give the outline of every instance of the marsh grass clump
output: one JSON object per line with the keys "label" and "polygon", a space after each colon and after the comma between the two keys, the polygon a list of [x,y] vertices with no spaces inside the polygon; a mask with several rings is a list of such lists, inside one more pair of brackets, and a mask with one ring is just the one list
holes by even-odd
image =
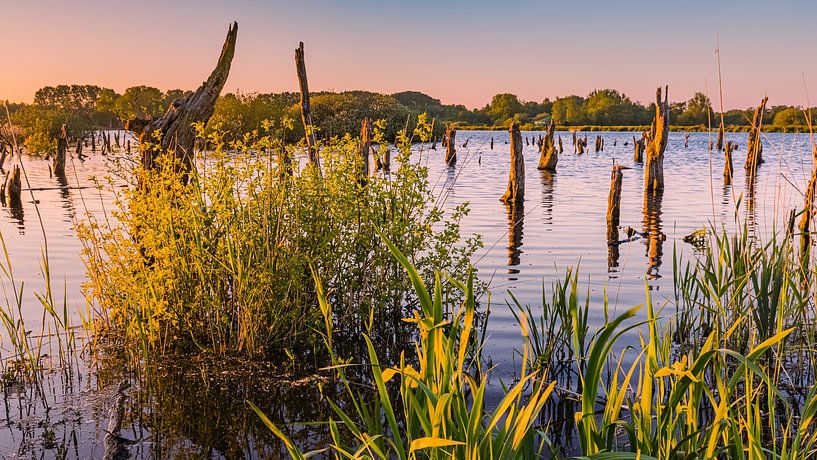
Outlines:
{"label": "marsh grass clump", "polygon": [[[261,132],[250,133],[228,145],[216,130],[205,137],[203,127],[198,126],[200,151],[188,184],[179,180],[180,170],[169,163],[151,171],[136,171],[148,187],[132,187],[119,194],[115,221],[91,219],[80,228],[89,278],[86,292],[97,308],[102,329],[144,352],[189,351],[205,350],[217,354],[238,354],[253,358],[274,358],[284,362],[286,356],[298,356],[298,361],[309,361],[316,330],[323,324],[310,271],[310,264],[323,275],[336,321],[349,336],[358,339],[360,331],[371,330],[373,339],[386,348],[401,343],[402,315],[417,299],[407,278],[375,232],[376,227],[401,245],[423,275],[430,278],[434,266],[453,273],[464,268],[480,242],[478,238],[461,239],[458,221],[469,211],[465,205],[447,213],[433,203],[426,168],[410,160],[411,139],[403,134],[398,143],[397,167],[391,173],[372,175],[362,186],[358,140],[347,135],[320,143],[322,171],[301,163],[302,145],[285,146],[274,133],[278,132],[269,121]],[[374,139],[385,150],[381,123],[376,123]],[[430,129],[422,118],[416,131],[422,134]],[[445,299],[458,289],[446,284]]]}

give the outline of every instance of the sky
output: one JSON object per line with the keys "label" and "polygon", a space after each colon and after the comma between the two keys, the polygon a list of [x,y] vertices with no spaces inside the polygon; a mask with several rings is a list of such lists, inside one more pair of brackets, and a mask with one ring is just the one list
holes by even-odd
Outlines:
{"label": "sky", "polygon": [[164,89],[195,89],[213,68],[231,20],[240,23],[236,53],[225,91],[262,92],[298,91],[293,49],[303,40],[311,91],[362,89],[386,93],[419,90],[448,103],[482,108],[495,93],[511,92],[528,101],[574,94],[585,95],[595,89],[614,88],[643,103],[653,102],[656,86],[669,85],[670,101],[687,100],[697,91],[708,94],[718,109],[718,70],[715,49],[719,46],[725,109],[754,106],[768,93],[770,105],[808,105],[810,91],[817,102],[817,52],[812,31],[817,20],[817,1],[639,0],[520,0],[516,1],[450,0],[299,0],[144,0],[125,2],[94,0],[0,0],[0,99],[30,103],[38,87],[60,84],[94,84],[122,91],[129,86],[148,85]]}

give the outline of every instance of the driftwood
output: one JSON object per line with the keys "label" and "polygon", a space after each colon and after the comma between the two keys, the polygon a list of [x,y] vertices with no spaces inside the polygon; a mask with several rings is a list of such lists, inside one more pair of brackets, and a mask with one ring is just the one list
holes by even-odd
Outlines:
{"label": "driftwood", "polygon": [[558,161],[558,153],[556,150],[554,142],[554,135],[555,125],[552,119],[546,131],[546,135],[542,138],[541,147],[541,154],[538,169],[541,170],[555,171]]}
{"label": "driftwood", "polygon": [[510,167],[508,184],[508,188],[501,198],[502,201],[511,205],[518,205],[524,202],[525,176],[523,150],[521,134],[518,122],[514,122],[510,128]]}
{"label": "driftwood", "polygon": [[304,53],[304,47],[303,42],[299,42],[299,47],[295,49],[295,60],[300,92],[300,106],[302,122],[304,127],[307,146],[307,153],[309,163],[317,167],[318,172],[320,173],[320,163],[316,145],[317,141],[314,126],[312,122],[308,84]]}
{"label": "driftwood", "polygon": [[755,110],[753,115],[752,124],[748,135],[747,154],[744,167],[748,175],[755,176],[758,165],[764,163],[762,156],[762,149],[763,147],[761,137],[762,118],[764,113],[768,97],[764,97],[760,104]]}
{"label": "driftwood", "polygon": [[457,159],[456,152],[456,128],[451,126],[446,127],[445,140],[446,153],[445,156],[445,161],[447,165],[452,166],[456,163]]}
{"label": "driftwood", "polygon": [[666,148],[669,129],[669,122],[670,110],[668,100],[668,87],[665,87],[665,93],[662,101],[662,91],[659,86],[656,93],[656,113],[649,132],[645,136],[646,142],[645,161],[645,191],[660,191],[664,189],[663,163],[664,153]]}
{"label": "driftwood", "polygon": [[[194,145],[196,135],[194,123],[207,123],[213,113],[216,102],[229,74],[234,53],[238,27],[238,23],[233,23],[229,29],[217,64],[207,80],[194,92],[185,98],[174,100],[163,116],[154,120],[131,120],[125,126],[140,140],[139,147],[142,157],[142,168],[147,171],[156,169],[159,155],[173,154],[175,165],[183,174],[182,181],[186,183],[192,166]],[[160,133],[160,138],[153,137],[156,132]]]}

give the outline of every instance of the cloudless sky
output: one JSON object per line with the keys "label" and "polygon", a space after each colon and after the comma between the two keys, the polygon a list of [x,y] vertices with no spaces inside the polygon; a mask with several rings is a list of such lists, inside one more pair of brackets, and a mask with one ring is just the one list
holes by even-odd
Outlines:
{"label": "cloudless sky", "polygon": [[718,108],[718,84],[715,48],[720,43],[725,107],[742,108],[756,105],[766,92],[771,104],[807,105],[807,87],[817,89],[817,50],[813,30],[817,21],[817,0],[672,1],[640,0],[522,0],[518,1],[450,0],[379,1],[373,0],[141,0],[126,2],[95,0],[0,0],[0,99],[29,102],[39,87],[63,83],[96,84],[118,90],[142,84],[168,89],[194,89],[206,78],[216,61],[230,21],[239,21],[238,44],[226,91],[259,92],[297,91],[293,48],[304,42],[311,91],[363,89],[387,93],[418,89],[447,103],[461,103],[471,108],[484,106],[496,92],[511,92],[528,101],[574,94],[585,95],[594,89],[614,88],[645,104],[653,101],[656,86],[669,84],[671,101],[687,100],[697,91],[707,92]]}

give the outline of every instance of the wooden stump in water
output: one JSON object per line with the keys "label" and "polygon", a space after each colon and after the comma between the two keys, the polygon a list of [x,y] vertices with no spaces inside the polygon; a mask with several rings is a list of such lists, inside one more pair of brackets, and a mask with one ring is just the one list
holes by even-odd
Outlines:
{"label": "wooden stump in water", "polygon": [[[803,268],[803,272],[807,273],[810,269],[808,265],[811,249],[810,224],[814,217],[814,200],[817,193],[817,162],[812,169],[811,177],[808,184],[805,194],[804,204],[804,208],[798,228],[801,236],[800,245],[801,263]],[[812,154],[814,159],[817,160],[817,146],[815,146]]]}
{"label": "wooden stump in water", "polygon": [[733,173],[733,169],[732,152],[734,149],[734,145],[732,141],[729,141],[724,147],[724,172],[723,170],[724,180],[725,184],[731,184]]}
{"label": "wooden stump in water", "polygon": [[490,149],[493,150],[494,148],[494,139],[495,138],[491,137],[490,142]]}
{"label": "wooden stump in water", "polygon": [[572,131],[572,142],[574,149],[574,153],[578,152],[577,151],[577,136],[576,131]]}
{"label": "wooden stump in water", "polygon": [[558,139],[558,153],[563,153],[563,145],[561,136],[559,134]]}
{"label": "wooden stump in water", "polygon": [[65,166],[68,144],[67,125],[63,123],[57,143],[57,152],[52,161],[52,169],[55,175],[60,176],[65,176]]}
{"label": "wooden stump in water", "polygon": [[[723,149],[724,145],[723,143],[724,139],[724,129],[723,118],[721,115],[721,119],[718,132],[717,144],[716,145],[717,149],[720,151]],[[710,145],[710,151],[712,148],[711,143]]]}
{"label": "wooden stump in water", "polygon": [[541,147],[541,154],[538,169],[541,170],[555,171],[558,161],[558,154],[555,148],[554,139],[555,123],[551,120],[546,132],[546,135],[542,138]]}
{"label": "wooden stump in water", "polygon": [[528,146],[529,144],[529,139],[526,135],[525,140],[525,145]]}
{"label": "wooden stump in water", "polygon": [[457,159],[456,154],[456,128],[449,126],[446,129],[446,144],[445,142],[446,150],[445,161],[447,165],[452,166],[456,163]]}
{"label": "wooden stump in water", "polygon": [[640,139],[636,139],[633,135],[634,157],[634,161],[638,163],[643,163],[643,156],[645,148],[645,138],[643,132]]}
{"label": "wooden stump in water", "polygon": [[687,132],[684,136],[684,147],[687,148],[688,148],[690,134],[688,133]]}
{"label": "wooden stump in water", "polygon": [[312,122],[307,75],[305,63],[304,48],[303,42],[299,42],[299,47],[295,49],[295,55],[296,69],[299,82],[300,98],[300,106],[302,122],[304,127],[307,146],[307,153],[309,163],[315,166],[320,174],[320,163],[316,145],[317,142],[315,130]]}
{"label": "wooden stump in water", "polygon": [[523,203],[524,199],[525,181],[524,161],[523,152],[522,139],[518,122],[514,122],[510,128],[510,167],[508,184],[508,188],[501,198],[501,201],[513,205],[517,205]]}
{"label": "wooden stump in water", "polygon": [[754,111],[752,122],[748,136],[747,151],[746,161],[744,166],[748,175],[755,176],[758,165],[763,164],[762,151],[763,147],[761,137],[762,118],[765,111],[765,106],[769,97],[764,97],[760,104]]}
{"label": "wooden stump in water", "polygon": [[610,191],[608,195],[608,201],[607,220],[608,226],[618,227],[620,222],[620,206],[622,187],[623,174],[621,166],[614,163],[612,169]]}
{"label": "wooden stump in water", "polygon": [[576,144],[577,154],[580,155],[584,153],[587,144],[586,143],[586,138],[582,139],[583,138],[579,138],[578,140],[577,138]]}
{"label": "wooden stump in water", "polygon": [[22,186],[21,181],[21,172],[20,167],[15,165],[10,173],[7,174],[4,182],[0,188],[0,195],[7,205],[11,206],[15,204],[20,203]]}
{"label": "wooden stump in water", "polygon": [[668,85],[662,101],[662,91],[660,87],[656,91],[656,113],[649,132],[645,135],[646,143],[646,150],[645,155],[646,159],[645,170],[645,191],[660,191],[664,189],[663,163],[664,153],[666,148],[669,129],[669,118],[670,112],[668,100]]}
{"label": "wooden stump in water", "polygon": [[[163,116],[154,120],[135,120],[127,122],[126,127],[140,140],[139,147],[142,154],[142,167],[147,171],[156,169],[158,155],[172,154],[176,165],[183,174],[182,181],[187,183],[189,171],[192,167],[194,154],[193,150],[196,136],[194,123],[206,123],[213,114],[216,102],[229,74],[232,60],[234,55],[238,24],[233,22],[229,30],[216,66],[206,81],[194,92],[182,99],[174,100]],[[161,135],[160,139],[155,139],[153,134],[158,131]],[[148,185],[140,178],[140,186]]]}
{"label": "wooden stump in water", "polygon": [[359,157],[360,165],[360,172],[359,183],[361,186],[365,186],[367,182],[369,173],[369,161],[371,146],[372,124],[369,118],[363,118],[361,125]]}

